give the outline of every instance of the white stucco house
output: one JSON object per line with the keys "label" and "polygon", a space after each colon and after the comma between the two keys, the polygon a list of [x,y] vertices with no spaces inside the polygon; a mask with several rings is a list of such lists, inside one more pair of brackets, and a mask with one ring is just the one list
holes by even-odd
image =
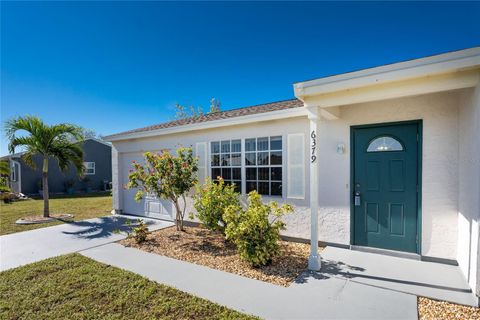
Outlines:
{"label": "white stucco house", "polygon": [[234,182],[243,195],[256,188],[266,199],[292,203],[296,212],[287,218],[286,236],[311,240],[312,248],[309,264],[311,269],[318,269],[317,239],[323,243],[390,254],[395,253],[415,258],[459,265],[474,292],[480,294],[480,249],[479,245],[480,197],[480,47],[478,47],[294,84],[293,89],[296,99],[271,103],[211,114],[192,119],[174,121],[112,135],[106,138],[113,144],[112,155],[114,208],[117,212],[172,220],[172,206],[156,199],[147,199],[139,204],[133,200],[134,190],[124,190],[132,160],[142,161],[144,151],[159,151],[166,148],[174,149],[180,145],[192,147],[199,160],[199,178],[222,176],[225,180]]}

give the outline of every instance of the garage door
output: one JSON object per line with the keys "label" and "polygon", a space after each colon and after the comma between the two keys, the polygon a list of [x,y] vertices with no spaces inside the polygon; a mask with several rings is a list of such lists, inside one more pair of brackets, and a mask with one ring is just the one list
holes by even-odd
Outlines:
{"label": "garage door", "polygon": [[120,166],[122,180],[122,188],[121,192],[123,193],[123,213],[167,220],[173,220],[173,207],[170,201],[158,199],[153,196],[147,196],[139,202],[135,201],[134,197],[137,191],[136,189],[127,190],[123,188],[128,182],[128,178],[129,172],[132,168],[132,161],[136,161],[140,163],[144,163],[142,154],[125,154],[120,156],[120,160],[121,168]]}

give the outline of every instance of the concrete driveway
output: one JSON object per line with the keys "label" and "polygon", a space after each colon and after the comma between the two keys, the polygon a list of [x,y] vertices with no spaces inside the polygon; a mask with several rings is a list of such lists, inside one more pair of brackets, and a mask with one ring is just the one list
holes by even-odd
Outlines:
{"label": "concrete driveway", "polygon": [[[1,236],[0,239],[0,272],[9,269],[55,256],[76,252],[95,247],[120,240],[126,237],[126,233],[138,219],[138,217],[128,216],[109,216],[105,217],[97,218],[64,224]],[[151,231],[171,226],[174,223],[146,218],[142,218],[148,226]]]}

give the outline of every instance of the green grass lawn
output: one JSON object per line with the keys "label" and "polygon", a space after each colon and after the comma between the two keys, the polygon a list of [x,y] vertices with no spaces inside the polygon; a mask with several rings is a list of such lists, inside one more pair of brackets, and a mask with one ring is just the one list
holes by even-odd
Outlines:
{"label": "green grass lawn", "polygon": [[[68,213],[73,214],[75,220],[80,220],[109,215],[112,209],[112,198],[109,193],[95,193],[97,194],[66,195],[54,196],[50,201],[50,213],[55,214]],[[23,217],[43,214],[43,199],[29,200],[18,201],[8,204],[0,203],[0,235],[8,234],[23,231],[40,228],[62,223],[61,221],[30,225],[18,225],[14,222]]]}
{"label": "green grass lawn", "polygon": [[158,284],[136,274],[94,261],[78,254],[71,254],[45,260],[0,273],[0,318],[5,319],[163,319],[255,319],[205,300],[163,285]]}

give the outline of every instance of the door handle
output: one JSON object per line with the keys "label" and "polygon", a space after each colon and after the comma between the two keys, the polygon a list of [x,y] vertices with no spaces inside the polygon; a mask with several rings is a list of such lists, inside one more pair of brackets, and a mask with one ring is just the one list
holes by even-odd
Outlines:
{"label": "door handle", "polygon": [[361,196],[360,192],[356,191],[354,195],[354,205],[357,206],[361,206]]}

